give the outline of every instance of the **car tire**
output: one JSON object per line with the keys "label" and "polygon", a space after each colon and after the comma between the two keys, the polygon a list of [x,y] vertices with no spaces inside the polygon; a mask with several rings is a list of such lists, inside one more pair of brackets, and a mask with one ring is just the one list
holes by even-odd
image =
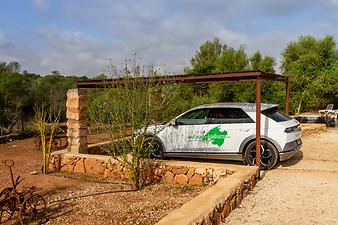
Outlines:
{"label": "car tire", "polygon": [[[277,150],[275,146],[270,142],[265,140],[261,140],[261,158],[260,162],[261,162],[260,168],[264,170],[269,170],[273,168],[277,163],[279,159],[279,155]],[[246,163],[250,165],[256,165],[256,141],[253,141],[248,144],[245,150],[244,156],[245,160]]]}
{"label": "car tire", "polygon": [[148,154],[147,154],[150,158],[155,159],[162,159],[163,157],[163,150],[162,143],[155,137],[149,137],[145,138],[143,146],[144,146],[144,148]]}

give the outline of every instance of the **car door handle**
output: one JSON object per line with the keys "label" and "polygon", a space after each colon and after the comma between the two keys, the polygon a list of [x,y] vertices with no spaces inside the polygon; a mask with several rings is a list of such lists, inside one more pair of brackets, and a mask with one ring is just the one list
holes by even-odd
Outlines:
{"label": "car door handle", "polygon": [[250,130],[248,129],[240,129],[241,132],[248,132]]}

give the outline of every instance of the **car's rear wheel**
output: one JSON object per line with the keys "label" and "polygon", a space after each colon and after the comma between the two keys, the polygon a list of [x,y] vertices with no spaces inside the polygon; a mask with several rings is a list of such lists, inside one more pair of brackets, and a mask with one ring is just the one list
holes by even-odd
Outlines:
{"label": "car's rear wheel", "polygon": [[[260,162],[260,168],[263,169],[267,170],[271,169],[277,164],[279,157],[278,152],[276,148],[273,144],[268,141],[264,140],[261,140],[260,155],[261,155]],[[244,155],[245,160],[247,164],[252,165],[256,165],[256,141],[253,141],[247,145]]]}
{"label": "car's rear wheel", "polygon": [[163,158],[163,150],[162,145],[158,139],[154,137],[147,137],[144,141],[144,145],[143,145],[145,150],[148,154],[150,158],[161,159]]}

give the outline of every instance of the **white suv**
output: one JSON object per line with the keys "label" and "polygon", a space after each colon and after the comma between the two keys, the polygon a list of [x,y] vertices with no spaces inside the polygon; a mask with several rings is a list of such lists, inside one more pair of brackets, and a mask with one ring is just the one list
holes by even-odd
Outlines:
{"label": "white suv", "polygon": [[[255,128],[256,110],[255,103],[218,103],[198,106],[183,113],[165,125],[161,125],[151,126],[147,128],[147,137],[145,140],[145,147],[152,147],[152,156],[156,158],[171,157],[206,158],[214,159],[241,160],[251,165],[255,165],[256,148],[255,140],[256,126]],[[299,122],[277,111],[278,105],[270,104],[261,104],[261,167],[265,169],[270,169],[274,167],[279,160],[283,161],[291,158],[302,145]]]}

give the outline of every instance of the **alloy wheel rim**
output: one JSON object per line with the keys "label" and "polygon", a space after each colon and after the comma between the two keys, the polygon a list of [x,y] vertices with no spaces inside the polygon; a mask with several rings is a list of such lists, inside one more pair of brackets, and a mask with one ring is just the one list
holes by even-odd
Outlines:
{"label": "alloy wheel rim", "polygon": [[[261,155],[260,162],[260,166],[262,167],[266,167],[271,163],[272,159],[272,150],[269,148],[267,147],[266,149],[262,144],[260,147],[260,157]],[[257,164],[256,163],[256,148],[252,148],[250,151],[249,158],[249,162],[253,165]]]}

